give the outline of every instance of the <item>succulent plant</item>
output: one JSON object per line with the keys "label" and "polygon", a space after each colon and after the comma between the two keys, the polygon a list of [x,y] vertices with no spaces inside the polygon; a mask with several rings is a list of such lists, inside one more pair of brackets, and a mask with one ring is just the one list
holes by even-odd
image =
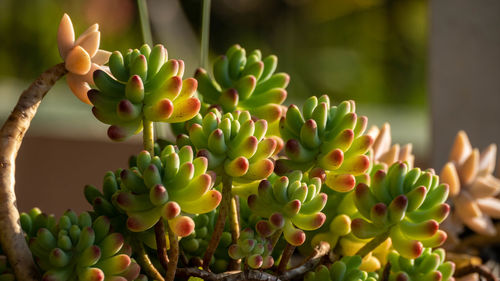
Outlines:
{"label": "succulent plant", "polygon": [[341,259],[332,264],[329,268],[324,265],[320,265],[315,271],[311,271],[306,274],[304,280],[307,281],[349,281],[353,280],[366,281],[375,281],[379,280],[378,274],[374,272],[367,272],[359,269],[362,259],[358,256],[345,256]]}
{"label": "succulent plant", "polygon": [[[29,245],[37,263],[43,272],[42,280],[105,280],[134,280],[139,276],[140,268],[130,257],[132,249],[124,243],[124,237],[119,233],[110,232],[110,220],[104,216],[100,216],[93,221],[88,213],[84,212],[78,216],[75,212],[68,210],[57,222],[54,217],[42,214],[37,210],[32,210],[29,214],[23,213],[22,226],[29,239]],[[32,238],[28,235],[33,233]]]}
{"label": "succulent plant", "polygon": [[206,70],[200,68],[196,72],[195,77],[199,83],[199,87],[198,91],[203,97],[204,102],[221,107],[225,113],[237,110],[247,110],[255,117],[266,120],[271,123],[278,120],[281,117],[282,111],[281,105],[286,98],[287,94],[286,90],[289,80],[288,74],[284,73],[274,73],[277,66],[277,56],[271,55],[263,59],[260,50],[254,50],[247,57],[245,49],[238,45],[234,45],[228,49],[225,55],[218,57],[215,61],[213,67],[213,80],[209,75]]}
{"label": "succulent plant", "polygon": [[365,155],[374,140],[370,135],[363,135],[367,124],[367,118],[363,116],[358,118],[356,114],[354,101],[345,101],[336,106],[330,106],[329,97],[325,95],[319,98],[311,97],[303,104],[302,113],[296,105],[291,105],[288,109],[285,117],[280,120],[280,128],[281,136],[286,143],[285,147],[286,159],[279,159],[276,164],[278,171],[298,170],[307,171],[313,168],[323,170],[326,174],[325,182],[327,186],[337,191],[345,192],[353,189],[356,181],[355,177],[363,175],[370,166],[369,156]]}
{"label": "succulent plant", "polygon": [[492,236],[498,234],[490,218],[500,218],[500,199],[495,197],[500,194],[500,180],[492,175],[495,167],[497,146],[493,143],[480,153],[478,149],[473,149],[465,131],[460,131],[457,135],[449,158],[449,162],[443,168],[441,172],[441,181],[450,185],[450,196],[454,206],[450,219],[455,219],[448,224],[456,223],[459,230],[454,232],[452,227],[448,227],[447,230],[452,236],[456,236],[462,227],[462,223],[466,225],[474,231],[481,234]]}
{"label": "succulent plant", "polygon": [[100,37],[100,33],[98,29],[98,24],[92,25],[75,40],[75,36],[73,26],[70,17],[66,14],[64,14],[59,25],[57,37],[59,53],[65,64],[65,68],[68,70],[67,79],[68,85],[74,94],[84,103],[91,104],[87,96],[88,89],[94,85],[92,75],[94,71],[101,68],[108,60],[111,53],[103,50],[99,50]]}
{"label": "succulent plant", "polygon": [[217,207],[221,199],[221,194],[216,190],[211,189],[213,183],[211,175],[207,174],[207,159],[203,157],[194,158],[191,146],[186,146],[177,151],[175,147],[169,145],[162,151],[160,156],[153,157],[146,151],[142,151],[137,158],[137,167],[124,170],[120,173],[122,188],[114,194],[114,198],[118,206],[128,214],[127,225],[128,229],[134,232],[140,232],[148,230],[162,218],[166,220],[174,233],[181,237],[189,235],[194,230],[194,221],[188,216],[182,215],[181,213],[197,214],[209,212]]}
{"label": "succulent plant", "polygon": [[109,67],[112,75],[102,70],[96,70],[93,74],[94,82],[97,88],[88,92],[88,98],[94,106],[92,110],[95,117],[103,123],[111,125],[108,131],[108,136],[113,140],[121,141],[130,136],[138,133],[142,130],[143,122],[165,122],[170,123],[183,122],[192,118],[200,111],[200,101],[194,96],[197,86],[197,81],[192,78],[182,80],[184,69],[184,63],[180,60],[168,60],[167,50],[161,45],[155,45],[152,50],[148,45],[144,45],[139,49],[129,50],[124,57],[119,51],[113,52],[109,59]]}
{"label": "succulent plant", "polygon": [[426,248],[423,252],[421,256],[415,259],[409,259],[404,257],[393,251],[389,254],[388,258],[391,264],[391,271],[389,276],[389,280],[406,281],[425,281],[429,280],[442,281],[447,281],[454,280],[453,275],[455,269],[455,265],[453,262],[445,261],[445,251],[441,248],[433,250],[430,248]]}
{"label": "succulent plant", "polygon": [[276,146],[276,141],[270,138],[266,138],[267,122],[264,120],[252,121],[249,111],[237,111],[233,113],[227,113],[222,116],[216,110],[210,112],[205,115],[200,124],[194,123],[189,129],[189,137],[181,134],[178,138],[178,146],[186,142],[193,145],[198,151],[198,156],[205,156],[208,160],[208,168],[218,173],[223,173],[233,177],[234,181],[245,182],[249,182],[263,179],[267,177],[272,173],[274,166],[272,161],[268,158],[275,152]]}
{"label": "succulent plant", "polygon": [[374,140],[371,150],[371,155],[373,159],[371,161],[374,167],[371,171],[376,171],[381,168],[385,168],[388,166],[390,166],[397,161],[406,162],[409,168],[413,168],[415,156],[412,153],[412,144],[410,143],[403,146],[401,148],[399,144],[393,144],[391,147],[391,128],[389,123],[385,123],[380,130],[377,126],[373,126],[368,130],[367,135],[371,135]]}
{"label": "succulent plant", "polygon": [[247,265],[251,268],[256,269],[261,268],[265,269],[269,268],[274,265],[274,260],[271,255],[273,248],[270,241],[258,235],[256,236],[253,230],[249,228],[242,231],[238,239],[237,244],[233,244],[229,247],[228,252],[231,257],[236,260],[244,258]]}
{"label": "succulent plant", "polygon": [[277,231],[283,231],[285,240],[292,245],[298,246],[304,243],[306,236],[303,230],[313,230],[322,226],[326,218],[325,214],[321,212],[326,203],[327,195],[321,192],[321,180],[317,178],[308,179],[302,175],[301,171],[295,171],[287,176],[283,176],[272,183],[267,180],[261,181],[258,188],[258,194],[253,194],[248,197],[248,205],[255,214],[268,219],[259,221],[256,226],[258,233],[264,237],[268,237]]}
{"label": "succulent plant", "polygon": [[[150,248],[155,249],[157,248],[155,234],[153,228],[142,232],[132,232],[127,228],[126,224],[128,217],[125,211],[117,204],[115,194],[122,189],[122,181],[121,177],[122,169],[119,169],[114,172],[110,171],[105,174],[103,178],[102,188],[102,192],[92,185],[86,185],[84,189],[84,194],[87,201],[92,205],[93,209],[92,216],[99,216],[104,215],[110,219],[111,225],[113,230],[122,234],[127,239],[138,239]],[[129,168],[136,167],[136,163],[133,165]]]}
{"label": "succulent plant", "polygon": [[377,171],[372,177],[370,185],[361,183],[356,186],[354,201],[357,208],[362,217],[354,219],[351,224],[352,233],[359,238],[364,239],[375,237],[390,237],[394,248],[403,256],[410,259],[419,257],[425,247],[438,247],[446,240],[446,233],[439,229],[439,223],[445,219],[449,212],[449,207],[445,202],[448,196],[449,188],[447,184],[439,184],[439,178],[432,170],[422,171],[418,168],[409,170],[405,163],[397,162],[388,169],[387,173],[383,170]]}

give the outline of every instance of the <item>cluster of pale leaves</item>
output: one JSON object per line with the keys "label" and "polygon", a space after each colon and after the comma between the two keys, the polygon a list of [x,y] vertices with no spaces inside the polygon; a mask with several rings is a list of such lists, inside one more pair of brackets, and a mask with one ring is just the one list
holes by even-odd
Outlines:
{"label": "cluster of pale leaves", "polygon": [[92,75],[95,70],[102,69],[102,65],[107,63],[111,53],[107,51],[99,49],[100,39],[99,24],[92,25],[75,40],[75,32],[70,17],[66,14],[64,14],[59,25],[57,37],[59,53],[65,64],[65,68],[68,70],[67,79],[68,86],[75,95],[84,103],[91,104],[86,94],[93,84],[93,80]]}
{"label": "cluster of pale leaves", "polygon": [[497,197],[500,192],[500,180],[492,174],[495,168],[497,147],[494,143],[490,145],[480,153],[477,148],[472,148],[468,136],[464,131],[460,131],[457,135],[450,154],[449,161],[442,169],[440,177],[442,182],[447,183],[450,187],[450,197],[453,203],[453,210],[447,226],[446,226],[448,234],[456,237],[462,230],[464,224],[474,231],[482,235],[495,236],[497,232],[491,218],[500,218],[500,201]]}
{"label": "cluster of pale leaves", "polygon": [[366,133],[374,138],[374,142],[372,146],[372,156],[375,163],[382,163],[388,166],[390,166],[397,161],[406,162],[411,170],[414,165],[414,161],[415,157],[412,153],[412,144],[410,143],[405,145],[401,147],[399,144],[395,144],[391,145],[391,129],[389,124],[385,123],[380,130],[377,126],[370,127],[372,128]]}

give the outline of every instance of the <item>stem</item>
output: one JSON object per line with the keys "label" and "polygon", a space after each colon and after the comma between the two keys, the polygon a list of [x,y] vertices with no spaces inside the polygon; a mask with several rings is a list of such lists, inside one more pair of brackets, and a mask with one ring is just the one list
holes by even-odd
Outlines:
{"label": "stem", "polygon": [[[229,213],[229,220],[232,240],[232,244],[236,244],[240,235],[240,230],[238,214],[237,198],[234,196],[232,196],[230,204]],[[230,270],[237,270],[241,269],[241,259],[235,260],[231,259],[228,268]]]}
{"label": "stem", "polygon": [[390,272],[391,268],[391,264],[390,262],[386,262],[388,263],[386,264],[382,273],[382,277],[381,281],[389,281]]}
{"label": "stem", "polygon": [[63,62],[50,68],[40,75],[20,96],[18,102],[10,115],[4,124],[0,132],[0,224],[3,228],[0,232],[0,242],[13,269],[15,274],[16,280],[38,280],[39,272],[35,264],[31,253],[24,237],[23,231],[19,223],[19,212],[16,206],[15,183],[15,160],[25,134],[30,125],[31,121],[35,115],[42,99],[55,83],[58,80],[67,73]]}
{"label": "stem", "polygon": [[186,278],[193,277],[199,277],[206,281],[241,281],[245,280],[260,281],[273,281],[302,280],[304,275],[308,272],[312,271],[326,260],[331,262],[329,255],[330,247],[328,243],[323,242],[316,246],[313,253],[308,261],[300,266],[289,270],[280,275],[273,275],[265,271],[249,269],[244,271],[230,271],[217,274],[199,269],[198,267],[182,268],[177,268],[177,276]]}
{"label": "stem", "polygon": [[280,238],[283,231],[283,229],[280,229],[278,230],[273,234],[272,235],[270,238],[272,247],[273,247],[273,250],[279,240],[279,238]]}
{"label": "stem", "polygon": [[285,272],[286,269],[289,261],[295,249],[295,246],[292,245],[287,242],[287,243],[284,250],[283,251],[280,262],[277,269],[277,273],[280,274],[284,272]]}
{"label": "stem", "polygon": [[329,243],[323,241],[314,247],[313,251],[309,257],[307,257],[307,261],[301,265],[292,269],[288,270],[278,277],[282,280],[295,280],[298,276],[302,276],[308,272],[314,270],[318,265],[328,263],[332,263],[333,261],[329,255],[330,251],[330,247]]}
{"label": "stem", "polygon": [[201,37],[201,45],[200,64],[202,68],[207,69],[208,67],[209,40],[210,18],[210,14],[211,0],[203,0],[202,18]]}
{"label": "stem", "polygon": [[142,34],[144,43],[145,43],[151,46],[153,44],[149,18],[148,10],[146,0],[137,0],[137,2]]}
{"label": "stem", "polygon": [[152,156],[154,156],[154,131],[153,122],[145,119],[143,121],[143,144],[144,150],[148,151],[151,155]]}
{"label": "stem", "polygon": [[143,244],[135,238],[133,238],[131,242],[133,248],[136,255],[135,257],[142,270],[151,278],[155,280],[162,281],[164,281],[164,278],[162,276],[154,266],[151,262],[148,255],[145,251]]}
{"label": "stem", "polygon": [[[141,27],[142,34],[143,38],[143,43],[148,44],[152,49],[153,45],[153,39],[151,29],[150,21],[147,4],[146,0],[137,0],[137,4],[138,8]],[[154,131],[156,137],[165,137],[163,128],[162,123],[154,123]]]}
{"label": "stem", "polygon": [[173,281],[175,277],[177,266],[179,255],[179,248],[178,239],[177,235],[173,232],[168,224],[167,225],[167,229],[169,240],[170,247],[169,254],[169,259],[168,268],[166,273],[166,277],[165,281]]}
{"label": "stem", "polygon": [[220,205],[219,213],[217,219],[214,230],[203,259],[203,269],[207,270],[209,268],[210,262],[215,251],[218,245],[224,228],[226,217],[230,207],[232,195],[231,191],[232,187],[232,178],[226,175],[223,175],[222,180],[223,187],[222,190],[222,201]]}
{"label": "stem", "polygon": [[390,232],[388,231],[379,235],[374,238],[360,249],[358,251],[355,255],[359,255],[363,258],[368,254],[371,252],[386,240],[389,236]]}
{"label": "stem", "polygon": [[167,272],[169,260],[167,256],[166,243],[164,227],[163,219],[161,217],[158,222],[155,224],[154,228],[156,241],[157,249],[157,255],[161,265]]}

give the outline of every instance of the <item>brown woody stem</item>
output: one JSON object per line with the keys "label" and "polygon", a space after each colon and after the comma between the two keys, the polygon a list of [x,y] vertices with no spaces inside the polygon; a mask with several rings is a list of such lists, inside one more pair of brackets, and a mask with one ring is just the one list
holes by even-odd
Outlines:
{"label": "brown woody stem", "polygon": [[284,272],[285,272],[286,269],[289,261],[295,249],[295,246],[292,245],[287,242],[284,250],[283,251],[280,262],[277,269],[277,273],[280,274]]}
{"label": "brown woody stem", "polygon": [[232,178],[226,175],[223,175],[222,182],[223,186],[222,191],[222,203],[221,201],[219,212],[215,226],[214,231],[203,258],[203,269],[207,270],[209,268],[210,262],[215,251],[218,245],[224,228],[225,222],[231,204],[232,192],[231,194],[232,186]]}
{"label": "brown woody stem", "polygon": [[20,96],[18,102],[10,115],[4,124],[0,132],[0,224],[2,227],[0,234],[0,242],[14,271],[17,280],[38,280],[39,274],[19,223],[19,213],[16,206],[15,185],[15,160],[25,134],[30,125],[31,121],[35,115],[42,99],[55,83],[58,80],[67,73],[63,63],[54,66],[42,73]]}
{"label": "brown woody stem", "polygon": [[165,235],[164,227],[163,218],[159,218],[161,219],[156,223],[154,227],[156,244],[157,246],[157,255],[160,262],[163,268],[167,271],[169,261],[167,255],[167,249]]}
{"label": "brown woody stem", "polygon": [[282,281],[302,279],[302,277],[308,272],[313,270],[327,257],[330,250],[329,243],[323,242],[316,246],[313,253],[307,262],[300,266],[287,271],[280,275],[276,276],[259,270],[237,271],[230,271],[218,274],[199,269],[195,267],[187,268],[181,268],[177,269],[177,277],[198,277],[203,279],[206,281],[241,281],[245,280],[258,281]]}
{"label": "brown woody stem", "polygon": [[167,225],[167,229],[169,240],[170,249],[169,250],[169,259],[168,268],[166,274],[165,281],[173,281],[175,277],[178,262],[179,254],[179,246],[178,239],[177,235],[173,232],[168,224]]}
{"label": "brown woody stem", "polygon": [[381,281],[389,281],[390,272],[391,268],[391,264],[390,262],[386,262],[388,263],[386,264],[382,273]]}

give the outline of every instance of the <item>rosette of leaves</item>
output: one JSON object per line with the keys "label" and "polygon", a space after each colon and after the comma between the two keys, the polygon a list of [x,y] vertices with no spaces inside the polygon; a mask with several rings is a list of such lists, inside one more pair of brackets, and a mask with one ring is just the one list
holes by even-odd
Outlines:
{"label": "rosette of leaves", "polygon": [[193,145],[198,151],[197,155],[206,157],[208,160],[208,166],[210,170],[216,171],[218,175],[225,174],[240,182],[249,182],[263,179],[269,176],[273,171],[274,167],[273,163],[269,158],[275,151],[276,145],[276,141],[270,138],[266,138],[267,122],[264,120],[252,121],[249,111],[237,111],[233,113],[227,113],[222,116],[215,110],[207,113],[202,120],[200,124],[194,122],[189,129],[189,137],[182,135],[178,137],[178,146],[186,142]]}
{"label": "rosette of leaves", "polygon": [[236,260],[241,259],[245,259],[246,264],[250,267],[254,269],[260,269],[258,268],[266,269],[272,267],[274,263],[274,259],[271,255],[273,248],[270,242],[266,239],[258,235],[256,236],[253,230],[249,228],[242,230],[238,239],[237,244],[233,244],[229,247],[228,252],[231,258]]}
{"label": "rosette of leaves", "polygon": [[345,192],[353,189],[356,182],[355,177],[363,175],[370,166],[369,156],[365,155],[374,140],[370,135],[363,135],[367,124],[367,118],[363,116],[358,118],[355,112],[355,101],[345,101],[336,106],[331,106],[328,96],[324,95],[319,98],[311,97],[303,104],[302,111],[295,105],[291,105],[288,109],[285,117],[280,120],[280,130],[281,136],[286,143],[285,148],[286,159],[279,159],[277,165],[277,171],[297,170],[307,171],[313,168],[323,170],[326,174],[325,182],[327,186],[337,191]]}
{"label": "rosette of leaves", "polygon": [[359,268],[361,264],[362,260],[360,256],[345,256],[340,260],[339,260],[334,263],[328,268],[327,266],[323,265],[318,266],[316,270],[308,272],[305,276],[304,281],[349,281],[353,280],[366,281],[375,281],[379,280],[378,274],[374,272],[367,272],[360,269]]}
{"label": "rosette of leaves", "polygon": [[29,246],[35,258],[36,262],[43,272],[42,280],[134,280],[139,276],[140,268],[130,257],[131,253],[130,247],[125,245],[123,236],[119,233],[110,232],[110,220],[104,216],[100,216],[93,221],[88,213],[84,212],[78,216],[75,212],[68,210],[57,222],[54,218],[36,212],[24,213],[21,220],[23,229],[27,235],[33,232],[33,236],[29,239]]}
{"label": "rosette of leaves", "polygon": [[15,277],[12,269],[11,268],[6,256],[5,256],[3,252],[0,247],[0,280],[3,281],[14,281],[15,279]]}
{"label": "rosette of leaves", "polygon": [[444,166],[441,172],[441,181],[450,185],[450,196],[455,207],[450,218],[446,223],[455,226],[446,228],[453,236],[457,236],[462,230],[464,224],[474,231],[484,235],[495,236],[497,232],[492,222],[492,218],[500,219],[500,201],[497,197],[500,193],[500,180],[492,174],[495,168],[497,146],[493,143],[480,153],[478,149],[472,147],[465,131],[460,131],[457,135],[449,158],[449,162]]}
{"label": "rosette of leaves", "polygon": [[359,212],[362,217],[354,219],[351,224],[352,233],[359,238],[363,239],[376,238],[368,243],[384,242],[387,237],[391,238],[393,247],[401,255],[407,258],[418,258],[425,247],[438,247],[445,241],[447,236],[445,232],[439,229],[439,225],[447,216],[449,212],[449,207],[445,202],[448,196],[449,188],[447,184],[439,184],[439,178],[432,170],[422,171],[418,168],[409,170],[405,163],[397,162],[389,168],[387,173],[383,170],[379,170],[372,176],[370,185],[361,183],[356,186],[354,201]]}
{"label": "rosette of leaves", "polygon": [[327,201],[327,195],[321,192],[321,181],[319,178],[305,179],[300,171],[295,171],[287,176],[283,176],[272,183],[267,180],[261,181],[258,188],[258,194],[253,194],[248,197],[248,205],[253,212],[268,220],[262,220],[257,223],[256,228],[260,235],[264,237],[269,237],[277,231],[282,231],[285,239],[288,243],[294,246],[298,246],[304,243],[306,236],[303,230],[314,230],[322,226],[327,216],[321,212]]}
{"label": "rosette of leaves", "polygon": [[217,58],[213,65],[213,78],[209,76],[206,70],[201,68],[196,71],[195,76],[199,83],[198,91],[202,96],[204,102],[214,105],[220,106],[224,112],[231,112],[235,110],[247,110],[255,117],[266,120],[270,123],[276,121],[281,117],[282,111],[281,105],[287,96],[286,88],[289,81],[289,76],[285,73],[275,73],[278,58],[274,55],[270,55],[263,59],[260,50],[254,50],[247,57],[245,49],[238,45],[234,45],[223,55]]}
{"label": "rosette of leaves", "polygon": [[389,276],[389,280],[406,281],[425,281],[429,280],[442,281],[449,281],[454,280],[453,275],[455,268],[455,264],[449,261],[445,261],[445,251],[441,248],[433,250],[430,248],[426,248],[423,252],[421,256],[415,259],[408,259],[400,255],[394,251],[389,254],[388,258],[391,264],[391,271]]}
{"label": "rosette of leaves", "polygon": [[[157,249],[155,234],[153,228],[142,232],[132,232],[127,228],[126,223],[128,217],[125,211],[117,204],[115,195],[121,188],[123,186],[121,177],[122,169],[118,169],[116,172],[109,171],[103,176],[102,192],[92,185],[86,185],[84,189],[84,194],[86,199],[92,206],[94,211],[92,212],[93,216],[97,216],[104,215],[110,219],[113,230],[122,234],[127,240],[133,237],[138,239],[150,248]],[[134,165],[129,168],[136,167],[136,165],[134,161]]]}
{"label": "rosette of leaves", "polygon": [[391,128],[389,123],[385,123],[380,129],[376,126],[371,127],[367,134],[372,136],[374,140],[371,150],[372,163],[374,166],[371,170],[375,172],[380,169],[384,169],[396,162],[406,162],[409,168],[413,168],[415,156],[412,153],[412,144],[409,143],[401,147],[398,143],[391,145]]}
{"label": "rosette of leaves", "polygon": [[152,50],[148,45],[144,45],[139,49],[129,50],[124,57],[119,51],[114,51],[109,60],[109,68],[112,75],[102,70],[96,70],[93,74],[94,82],[97,88],[88,92],[88,98],[94,106],[92,110],[95,117],[103,123],[111,125],[108,130],[108,136],[113,140],[120,141],[140,132],[143,126],[143,122],[165,122],[170,123],[183,122],[192,118],[200,111],[200,101],[194,96],[197,86],[197,81],[193,78],[182,80],[184,69],[184,63],[180,60],[168,60],[167,50],[161,45],[156,45]]}
{"label": "rosette of leaves", "polygon": [[168,225],[176,235],[183,237],[191,234],[194,228],[194,223],[191,217],[182,214],[198,214],[210,212],[217,207],[221,199],[221,194],[216,190],[211,189],[213,185],[212,177],[207,173],[208,161],[203,157],[193,158],[193,149],[189,146],[182,147],[178,152],[174,146],[169,145],[163,149],[160,155],[152,157],[148,151],[142,151],[137,158],[137,166],[124,170],[120,173],[122,187],[113,196],[118,206],[126,212],[128,217],[126,224],[129,230],[135,232],[142,232],[151,228],[162,218],[168,221]]}

